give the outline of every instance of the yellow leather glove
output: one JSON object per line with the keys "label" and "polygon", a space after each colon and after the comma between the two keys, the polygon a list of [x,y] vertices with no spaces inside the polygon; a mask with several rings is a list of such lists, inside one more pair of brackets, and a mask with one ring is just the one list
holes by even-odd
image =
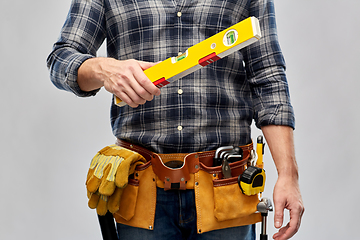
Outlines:
{"label": "yellow leather glove", "polygon": [[89,203],[88,204],[91,209],[97,208],[98,215],[105,215],[108,210],[114,213],[119,209],[119,202],[121,197],[122,189],[127,186],[128,180],[128,176],[134,172],[137,165],[143,164],[147,161],[139,154],[130,150],[115,145],[111,145],[104,148],[97,153],[92,160],[90,166],[87,177],[86,185],[88,192]]}
{"label": "yellow leather glove", "polygon": [[108,196],[105,196],[98,193],[99,192],[92,193],[88,191],[88,196],[89,200],[88,205],[91,209],[95,209],[96,207],[97,213],[97,214],[103,216],[107,213],[108,209]]}
{"label": "yellow leather glove", "polygon": [[94,209],[96,208],[97,214],[103,216],[109,211],[112,213],[114,213],[118,211],[120,206],[120,200],[122,195],[123,189],[124,188],[120,188],[116,187],[114,192],[111,196],[107,196],[101,195],[98,191],[94,193],[87,191],[88,199],[89,199],[88,204],[89,208]]}

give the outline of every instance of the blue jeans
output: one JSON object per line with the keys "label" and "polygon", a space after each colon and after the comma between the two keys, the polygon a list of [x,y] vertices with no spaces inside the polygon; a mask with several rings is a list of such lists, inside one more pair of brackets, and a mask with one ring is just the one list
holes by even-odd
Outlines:
{"label": "blue jeans", "polygon": [[131,227],[121,224],[117,224],[117,228],[120,240],[182,240],[186,239],[197,240],[218,240],[222,239],[233,240],[255,240],[255,225],[244,226],[211,231],[201,234],[197,234],[195,201],[194,190],[175,190],[165,191],[161,188],[157,188],[157,201],[155,217],[154,230],[149,230]]}

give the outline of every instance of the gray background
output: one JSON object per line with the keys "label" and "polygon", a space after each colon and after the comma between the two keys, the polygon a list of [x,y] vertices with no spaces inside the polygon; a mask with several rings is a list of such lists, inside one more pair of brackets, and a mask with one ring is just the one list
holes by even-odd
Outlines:
{"label": "gray background", "polygon": [[[109,120],[110,94],[103,90],[94,98],[80,99],[69,93],[57,90],[50,82],[45,60],[56,40],[69,8],[70,0],[32,0],[1,1],[0,28],[1,115],[0,134],[1,157],[0,174],[0,239],[12,240],[25,239],[100,239],[100,232],[94,210],[88,209],[84,183],[91,157],[104,146],[113,143]],[[358,77],[360,47],[359,42],[360,2],[356,0],[334,0],[330,1],[310,0],[297,1],[277,0],[276,7],[279,36],[288,67],[287,71],[292,99],[297,118],[295,136],[297,158],[300,170],[300,183],[306,210],[300,232],[292,239],[357,239],[359,204],[358,170],[360,166],[358,137],[360,133]],[[265,196],[270,196],[277,175],[268,150],[265,157],[268,178]],[[269,231],[271,235],[275,232],[273,225],[273,214],[270,214]],[[254,140],[259,133],[256,129],[253,134]],[[106,55],[105,51],[101,48],[100,55]]]}

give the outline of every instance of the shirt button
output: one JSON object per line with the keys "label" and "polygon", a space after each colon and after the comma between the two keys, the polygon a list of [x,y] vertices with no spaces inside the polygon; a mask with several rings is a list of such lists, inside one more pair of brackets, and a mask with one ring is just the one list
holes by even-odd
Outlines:
{"label": "shirt button", "polygon": [[180,17],[182,16],[182,13],[181,12],[177,12],[177,16]]}
{"label": "shirt button", "polygon": [[178,126],[177,128],[180,132],[181,130],[182,132],[183,128],[182,126]]}
{"label": "shirt button", "polygon": [[183,94],[183,90],[181,89],[179,89],[178,92],[179,95]]}

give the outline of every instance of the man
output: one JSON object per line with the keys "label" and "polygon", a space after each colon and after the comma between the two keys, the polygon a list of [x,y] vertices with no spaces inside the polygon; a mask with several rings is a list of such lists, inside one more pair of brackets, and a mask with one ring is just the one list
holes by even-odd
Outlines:
{"label": "man", "polygon": [[[279,240],[291,238],[298,230],[304,209],[298,183],[298,173],[293,144],[294,115],[291,107],[283,57],[277,39],[273,0],[267,0],[211,0],[194,1],[190,0],[140,0],[136,1],[122,0],[73,0],[68,17],[62,29],[61,35],[48,59],[48,66],[51,72],[51,79],[58,88],[70,91],[81,97],[93,96],[102,87],[124,101],[128,106],[120,107],[111,104],[111,122],[113,133],[117,138],[143,147],[156,153],[164,154],[173,153],[188,153],[212,151],[222,146],[241,146],[251,143],[250,125],[254,118],[257,127],[262,129],[278,171],[278,179],[274,189],[273,199],[275,207],[274,222],[279,231],[272,237]],[[160,61],[179,54],[194,45],[250,16],[254,16],[259,19],[262,37],[259,41],[247,47],[168,85],[160,90],[152,84],[143,71]],[[164,191],[158,188],[157,197],[159,205],[162,200],[168,204],[165,209],[156,208],[155,226],[153,231],[129,227],[123,224],[118,224],[119,236],[124,239],[175,239],[175,236],[191,239],[255,239],[252,225],[210,231],[202,234],[197,234],[194,200],[194,190]],[[95,57],[96,52],[106,38],[108,58]],[[284,209],[290,210],[290,222],[282,228]],[[174,220],[175,216],[163,217],[170,212],[180,212],[180,221]],[[170,203],[170,198],[181,204]],[[188,205],[185,212],[183,205]],[[176,233],[172,238],[170,233]]]}

